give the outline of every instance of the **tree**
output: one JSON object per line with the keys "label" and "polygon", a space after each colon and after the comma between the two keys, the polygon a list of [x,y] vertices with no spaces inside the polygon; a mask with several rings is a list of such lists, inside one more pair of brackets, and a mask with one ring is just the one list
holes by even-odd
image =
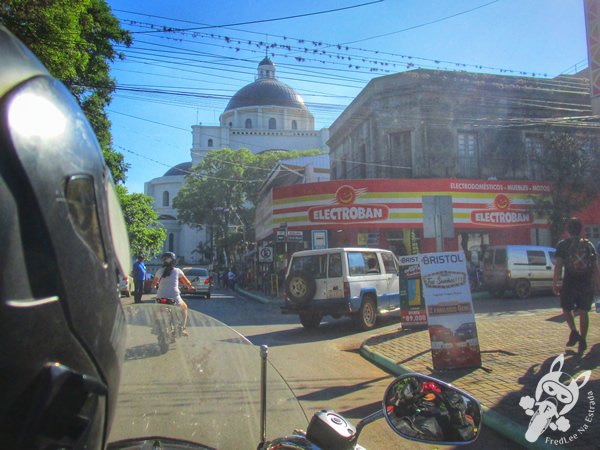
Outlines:
{"label": "tree", "polygon": [[600,161],[594,139],[563,133],[544,137],[542,146],[543,151],[534,158],[535,162],[541,167],[544,179],[552,184],[551,195],[536,200],[536,210],[549,219],[552,242],[557,242],[564,228],[564,221],[589,205],[600,193]]}
{"label": "tree", "polygon": [[73,94],[85,113],[95,132],[115,182],[124,182],[127,168],[122,154],[113,150],[109,122],[105,109],[109,104],[116,86],[109,74],[109,62],[124,56],[115,51],[114,44],[131,45],[130,33],[121,28],[117,18],[113,16],[109,7],[104,0],[4,0],[0,5],[0,21],[35,53],[52,75],[64,83]]}
{"label": "tree", "polygon": [[158,221],[158,216],[153,207],[153,198],[139,193],[129,194],[124,186],[116,185],[117,193],[120,201],[128,231],[131,249],[134,255],[141,254],[148,258],[160,252],[166,238],[166,231]]}
{"label": "tree", "polygon": [[245,243],[254,239],[253,217],[259,190],[277,161],[284,159],[323,153],[319,150],[305,151],[279,151],[256,154],[247,149],[233,150],[229,149],[213,150],[186,176],[186,181],[173,201],[173,205],[178,211],[179,220],[193,227],[199,228],[206,227],[211,240],[215,245],[214,254],[218,256],[225,254],[222,264],[232,264]]}

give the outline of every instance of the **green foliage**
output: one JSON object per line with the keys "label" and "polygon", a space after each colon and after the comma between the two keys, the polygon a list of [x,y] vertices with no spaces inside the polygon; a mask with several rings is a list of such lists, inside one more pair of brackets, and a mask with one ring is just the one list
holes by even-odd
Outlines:
{"label": "green foliage", "polygon": [[243,252],[244,242],[252,241],[254,233],[253,226],[254,212],[260,188],[277,162],[284,159],[320,154],[322,151],[280,151],[256,154],[247,149],[233,150],[229,149],[213,150],[186,176],[186,181],[173,201],[173,205],[178,211],[179,220],[193,227],[206,226],[208,234],[216,246],[216,254],[220,256],[224,250],[229,263],[235,261],[235,256]]}
{"label": "green foliage", "polygon": [[600,160],[595,142],[592,138],[579,137],[567,133],[544,137],[543,152],[535,157],[535,160],[542,170],[544,180],[552,183],[551,195],[536,201],[538,211],[548,218],[553,242],[557,242],[564,227],[565,219],[571,217],[589,205],[600,193]]}
{"label": "green foliage", "polygon": [[73,94],[84,111],[94,130],[102,149],[106,161],[116,182],[124,181],[127,168],[122,154],[113,150],[110,132],[110,124],[105,109],[111,101],[111,96],[115,89],[115,84],[109,74],[109,62],[123,57],[114,50],[113,44],[131,45],[131,38],[128,32],[120,27],[118,20],[113,16],[105,0],[3,0],[0,6],[0,21],[30,48],[48,69],[50,73],[65,84]]}
{"label": "green foliage", "polygon": [[133,255],[142,254],[148,259],[154,255],[161,252],[166,238],[166,231],[158,221],[158,216],[153,207],[153,198],[139,193],[129,194],[124,186],[117,185],[117,192],[123,212],[129,236],[131,249]]}

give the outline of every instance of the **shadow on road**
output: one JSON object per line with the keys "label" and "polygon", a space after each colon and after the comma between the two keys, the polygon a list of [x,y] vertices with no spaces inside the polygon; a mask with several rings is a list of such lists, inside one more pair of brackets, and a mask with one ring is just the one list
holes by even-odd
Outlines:
{"label": "shadow on road", "polygon": [[289,329],[258,334],[252,334],[248,332],[244,335],[255,345],[261,345],[265,344],[273,347],[294,344],[328,341],[353,335],[358,335],[362,333],[373,333],[382,328],[392,325],[399,325],[398,317],[385,317],[379,318],[375,327],[368,331],[357,330],[349,318],[336,319],[332,319],[328,322],[322,322],[318,329],[312,330],[305,330],[299,322],[297,327]]}
{"label": "shadow on road", "polygon": [[372,385],[382,380],[391,378],[387,375],[381,377],[346,386],[334,386],[322,389],[303,395],[296,397],[302,401],[316,401],[329,400],[340,397],[366,389]]}

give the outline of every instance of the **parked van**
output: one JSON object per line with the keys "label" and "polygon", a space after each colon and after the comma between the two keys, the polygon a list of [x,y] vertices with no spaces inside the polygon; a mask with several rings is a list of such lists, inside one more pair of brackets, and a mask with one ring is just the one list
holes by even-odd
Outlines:
{"label": "parked van", "polygon": [[555,253],[555,248],[539,246],[515,245],[507,245],[503,246],[493,246],[486,249],[483,260],[483,280],[484,286],[494,297],[501,297],[505,291],[513,291],[518,298],[528,298],[533,291],[552,290]]}
{"label": "parked van", "polygon": [[399,279],[399,262],[391,251],[371,248],[331,248],[329,249],[300,251],[293,254],[288,267],[285,284],[286,295],[285,304],[282,308],[283,314],[298,314],[303,326],[308,329],[317,328],[325,315],[336,317],[351,316],[359,329],[369,329],[375,326],[377,315],[400,310]]}

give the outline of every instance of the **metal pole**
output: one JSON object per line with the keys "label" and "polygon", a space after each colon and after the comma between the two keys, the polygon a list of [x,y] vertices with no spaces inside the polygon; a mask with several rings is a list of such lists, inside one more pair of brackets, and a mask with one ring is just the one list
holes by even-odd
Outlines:
{"label": "metal pole", "polygon": [[260,449],[266,441],[266,419],[267,397],[266,399],[267,391],[267,365],[268,345],[261,345],[260,349],[261,363],[261,436],[261,445],[258,445]]}
{"label": "metal pole", "polygon": [[439,214],[435,214],[434,217],[435,228],[436,246],[436,251],[439,252],[443,252],[443,239],[441,215]]}

